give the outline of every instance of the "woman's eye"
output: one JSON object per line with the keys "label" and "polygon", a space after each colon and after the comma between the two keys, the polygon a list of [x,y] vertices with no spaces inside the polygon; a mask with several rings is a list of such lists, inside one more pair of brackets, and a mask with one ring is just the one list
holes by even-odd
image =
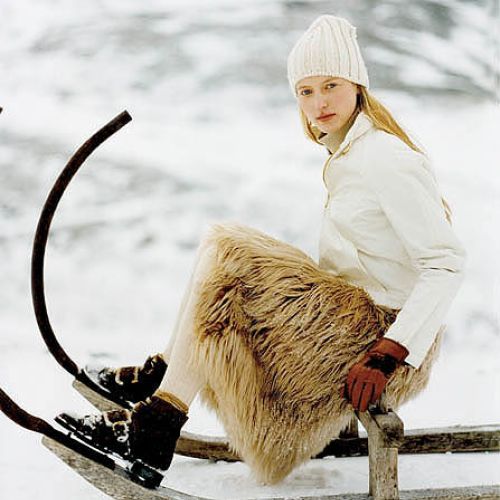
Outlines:
{"label": "woman's eye", "polygon": [[327,83],[327,88],[332,88],[336,86],[336,84],[334,83],[329,83],[328,85]]}
{"label": "woman's eye", "polygon": [[304,89],[300,91],[299,94],[304,96],[305,95],[309,95],[310,91],[311,90],[305,89]]}

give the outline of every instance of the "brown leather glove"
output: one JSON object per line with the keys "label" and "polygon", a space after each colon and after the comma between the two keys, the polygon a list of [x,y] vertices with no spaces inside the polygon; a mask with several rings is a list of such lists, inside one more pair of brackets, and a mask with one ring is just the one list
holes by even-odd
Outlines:
{"label": "brown leather glove", "polygon": [[380,397],[387,383],[397,368],[403,363],[404,359],[408,356],[409,352],[405,347],[394,340],[382,337],[369,349],[362,360],[352,366],[348,374],[347,381],[344,388],[343,395],[346,399],[352,403],[354,409],[361,411],[366,411],[369,404],[375,403]]}

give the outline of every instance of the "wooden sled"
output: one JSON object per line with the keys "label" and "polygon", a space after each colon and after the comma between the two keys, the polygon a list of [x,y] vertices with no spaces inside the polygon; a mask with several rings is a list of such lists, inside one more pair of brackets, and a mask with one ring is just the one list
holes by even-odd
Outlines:
{"label": "wooden sled", "polygon": [[[370,498],[377,500],[412,498],[428,499],[500,498],[500,486],[432,490],[398,491],[397,462],[398,453],[432,453],[470,451],[499,451],[500,426],[458,427],[407,431],[406,436],[403,431],[403,424],[397,415],[381,403],[380,407],[356,415],[349,428],[338,439],[334,439],[316,458],[332,455],[339,457],[369,455],[370,473],[370,495],[342,495],[309,497],[317,499],[343,498],[347,500]],[[122,465],[101,452],[56,429],[43,420],[27,413],[19,407],[0,389],[0,409],[16,423],[30,430],[43,434],[43,444],[98,488],[115,498],[135,498],[143,500],[157,498],[188,499],[192,498],[203,499],[161,487],[156,474],[139,464],[135,466],[146,478],[138,479],[137,470]],[[33,246],[31,273],[33,303],[38,326],[49,350],[60,365],[74,377],[74,386],[98,408],[103,409],[127,405],[124,401],[113,400],[112,394],[104,394],[91,384],[84,371],[71,359],[58,342],[49,320],[45,300],[43,271],[45,251],[50,225],[58,204],[67,186],[87,157],[105,140],[132,119],[125,110],[102,128],[83,144],[71,158],[59,176],[45,203],[38,223]],[[182,432],[176,448],[177,453],[192,457],[234,461],[239,459],[230,449],[229,444],[225,438],[213,438]],[[358,418],[368,433],[368,438],[359,437],[357,429]]]}
{"label": "wooden sled", "polygon": [[[31,431],[41,434],[43,445],[94,486],[113,498],[121,500],[210,500],[204,497],[187,494],[161,485],[164,476],[159,471],[139,462],[130,462],[114,458],[111,454],[105,453],[76,438],[69,433],[58,430],[44,420],[28,413],[17,405],[4,391],[0,388],[0,409],[9,418],[17,424]],[[453,500],[470,499],[500,499],[500,485],[437,489],[397,491],[397,452],[402,440],[402,423],[393,412],[377,413],[371,410],[358,415],[368,431],[370,476],[370,494],[351,494],[287,497],[288,500],[367,500],[418,499],[422,500],[441,499]],[[492,439],[498,443],[500,435],[500,428],[490,430]],[[267,500],[286,500],[283,498],[275,497]]]}

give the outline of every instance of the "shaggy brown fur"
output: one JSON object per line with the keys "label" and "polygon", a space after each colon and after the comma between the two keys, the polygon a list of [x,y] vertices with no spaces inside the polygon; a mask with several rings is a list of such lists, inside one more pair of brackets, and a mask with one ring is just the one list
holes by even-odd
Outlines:
{"label": "shaggy brown fur", "polygon": [[[251,468],[258,480],[265,484],[277,483],[287,476],[293,469],[324,449],[325,445],[345,428],[353,415],[353,408],[340,394],[350,366],[361,358],[371,343],[384,333],[396,317],[398,311],[375,305],[367,292],[323,270],[300,249],[275,239],[255,229],[234,223],[212,225],[208,237],[217,249],[216,263],[202,287],[195,311],[195,329],[196,341],[191,360],[205,376],[206,385],[200,394],[203,401],[216,412],[224,426],[232,447]],[[424,389],[428,381],[431,366],[438,353],[442,335],[441,330],[418,371],[409,365],[400,366],[386,388],[388,404],[395,409]]]}

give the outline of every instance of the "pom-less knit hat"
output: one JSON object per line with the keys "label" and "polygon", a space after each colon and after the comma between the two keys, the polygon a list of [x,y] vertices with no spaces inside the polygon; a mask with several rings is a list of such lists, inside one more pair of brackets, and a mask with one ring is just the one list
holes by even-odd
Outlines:
{"label": "pom-less knit hat", "polygon": [[330,15],[322,15],[314,20],[307,30],[299,39],[293,47],[288,57],[287,64],[288,78],[292,91],[296,95],[295,86],[298,81],[305,77],[321,75],[339,77],[369,88],[369,81],[367,71],[357,41],[356,29],[350,22],[343,18]]}

